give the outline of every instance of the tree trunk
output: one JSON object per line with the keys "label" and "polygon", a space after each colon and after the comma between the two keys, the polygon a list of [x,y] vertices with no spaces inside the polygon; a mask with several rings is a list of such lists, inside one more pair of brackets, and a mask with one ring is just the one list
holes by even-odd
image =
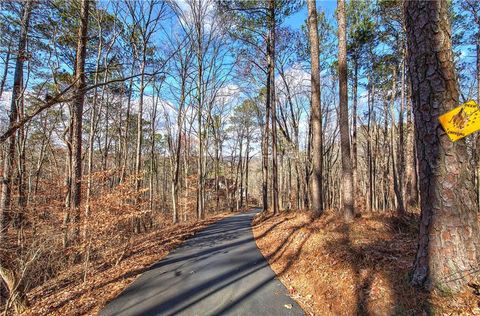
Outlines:
{"label": "tree trunk", "polygon": [[[151,123],[150,125],[151,131],[150,138],[151,136],[150,153],[149,192],[149,208],[150,212],[147,216],[147,221],[151,222],[152,215],[155,208],[154,201],[155,197],[154,186],[154,179],[158,170],[158,167],[156,163],[155,144],[155,128],[157,117],[157,112],[158,104],[160,96],[160,90],[159,88],[156,96],[155,93],[156,88],[154,85],[153,103],[153,107],[151,117]],[[165,157],[163,157],[164,164],[163,168],[165,171]],[[163,184],[161,188],[166,188]],[[161,194],[163,198],[166,194]]]}
{"label": "tree trunk", "polygon": [[[121,182],[125,181],[128,158],[128,141],[130,121],[130,114],[132,94],[133,84],[133,78],[131,78],[129,82],[128,93],[127,105],[125,123],[125,130],[123,146],[123,159],[120,179],[120,183]],[[131,69],[130,76],[133,76],[135,68],[135,63],[133,60]]]}
{"label": "tree trunk", "polygon": [[[22,100],[23,96],[23,65],[26,58],[26,47],[30,17],[34,1],[28,0],[24,5],[23,9],[18,49],[18,53],[16,61],[10,109],[9,118],[9,127],[13,126],[17,120],[19,104]],[[4,249],[8,249],[8,238],[5,238],[9,220],[11,216],[10,212],[11,202],[12,180],[15,158],[15,148],[16,144],[15,133],[6,141],[6,154],[4,158],[3,175],[0,202],[0,243]],[[13,305],[18,306],[20,311],[29,305],[22,286],[17,286],[18,293],[12,293],[12,287],[8,287],[10,291],[9,296],[14,298]],[[5,256],[0,256],[0,276],[4,283],[8,285],[10,281],[6,275],[14,276],[13,267],[10,267],[11,262],[5,260]]]}
{"label": "tree trunk", "polygon": [[249,201],[248,199],[249,193],[249,173],[250,147],[250,137],[248,134],[247,137],[246,151],[245,164],[245,204],[248,209],[249,205]]}
{"label": "tree trunk", "polygon": [[372,144],[372,123],[373,107],[371,99],[372,99],[371,94],[371,86],[370,77],[368,77],[367,92],[368,118],[367,116],[367,155],[368,163],[367,167],[368,173],[368,209],[370,212],[373,211],[374,200],[373,197],[373,184],[374,186],[373,177],[373,167]]}
{"label": "tree trunk", "polygon": [[342,179],[343,209],[344,217],[346,221],[351,221],[354,216],[354,207],[353,174],[350,147],[349,125],[348,120],[348,113],[347,60],[346,35],[345,0],[337,0],[337,14],[339,30],[339,38],[338,42],[339,50],[338,54],[339,68],[339,118],[341,145]]}
{"label": "tree trunk", "polygon": [[406,150],[405,141],[404,115],[405,111],[405,83],[406,85],[405,76],[405,53],[404,49],[402,53],[403,59],[401,65],[401,99],[399,115],[399,144],[398,148],[399,174],[399,183],[400,191],[402,195],[402,207],[404,212],[408,211],[407,210],[406,195],[405,186],[404,187],[405,181],[406,160],[405,155]]}
{"label": "tree trunk", "polygon": [[[271,102],[270,95],[271,83],[270,68],[267,72],[266,89],[266,94],[265,123],[262,138],[262,202],[264,212],[268,212],[269,207],[268,194],[268,183],[269,147],[269,136],[270,114]],[[271,49],[271,41],[270,36],[267,36],[267,60],[270,56],[269,52]],[[268,63],[268,67],[270,67],[270,63]]]}
{"label": "tree trunk", "polygon": [[[244,186],[244,166],[243,147],[243,142],[241,142],[240,147],[240,157],[239,161],[240,167],[240,182],[239,197],[240,199],[239,204],[239,208],[242,209],[243,208],[243,204]],[[244,137],[244,135],[242,135],[242,140]]]}
{"label": "tree trunk", "polygon": [[[357,158],[358,160],[357,154],[358,150],[357,149],[357,116],[358,94],[358,66],[359,68],[358,61],[358,57],[356,54],[353,59],[354,67],[353,97],[352,120],[352,164],[353,186],[353,193],[355,197],[357,193],[358,182],[357,169],[358,165]],[[354,209],[356,201],[354,199],[353,203]]]}
{"label": "tree trunk", "polygon": [[[93,168],[94,138],[96,130],[97,111],[98,89],[95,87],[94,92],[93,101],[91,106],[90,121],[89,140],[87,170],[88,175],[87,184],[86,196],[85,215],[84,238],[85,240],[87,236],[87,231],[88,227],[87,222],[90,212],[91,206],[91,198],[93,181],[92,176]],[[96,71],[94,77],[94,84],[96,85],[98,82],[98,78],[100,62],[102,47],[102,38],[100,35],[97,51],[96,67]]]}
{"label": "tree trunk", "polygon": [[272,173],[273,213],[278,215],[279,209],[278,166],[277,142],[276,113],[275,77],[275,41],[276,31],[275,0],[269,0],[269,28],[270,48],[268,51],[268,56],[267,60],[269,65],[270,91],[266,98],[270,98],[270,105],[272,125],[271,131],[272,135]]}
{"label": "tree trunk", "polygon": [[421,206],[421,218],[419,242],[412,279],[412,284],[430,289],[434,287],[455,292],[464,286],[478,263],[479,255],[479,228],[475,204],[475,197],[465,139],[452,143],[439,125],[437,117],[457,106],[459,101],[459,93],[453,60],[450,24],[448,18],[448,0],[429,1],[405,1],[405,11],[408,47],[408,58],[417,141],[417,155],[419,167]]}
{"label": "tree trunk", "polygon": [[242,171],[242,162],[243,140],[243,130],[242,132],[239,136],[238,134],[239,148],[239,154],[238,161],[236,169],[235,178],[235,195],[236,211],[239,211],[242,197],[241,198],[242,191],[241,193],[242,187],[242,181],[241,177],[240,179]]}
{"label": "tree trunk", "polygon": [[219,147],[220,143],[219,138],[218,132],[219,134],[219,128],[220,124],[217,125],[216,121],[214,124],[214,131],[215,153],[215,165],[214,169],[215,183],[215,212],[219,212],[219,204],[220,200],[219,191],[219,178],[220,168],[219,163],[220,159],[219,152]]}
{"label": "tree trunk", "polygon": [[[312,143],[313,135],[312,137],[313,131],[313,118],[312,113],[309,118],[309,127],[307,137],[307,144],[306,148],[307,152],[307,155],[305,155],[305,185],[304,190],[305,194],[304,201],[306,208],[311,209],[312,203],[312,196],[310,188],[310,184],[313,166],[312,165],[312,147],[313,147]],[[323,162],[319,165],[322,166]],[[320,203],[320,206],[324,204]],[[320,141],[322,139],[320,136]],[[318,185],[316,188],[318,189]]]}
{"label": "tree trunk", "polygon": [[[394,67],[392,77],[393,77],[392,96],[390,107],[390,116],[392,121],[390,129],[391,141],[390,139],[391,147],[391,155],[393,182],[394,190],[396,201],[396,210],[398,214],[403,215],[405,212],[403,197],[402,166],[401,168],[402,161],[399,168],[398,163],[397,157],[402,156],[397,153],[403,151],[403,147],[397,148],[396,143],[397,139],[396,135],[395,116],[394,106],[396,94],[397,71]],[[400,123],[403,123],[402,115],[403,106],[399,114],[399,129],[401,128]],[[403,134],[400,134],[400,142],[403,143]]]}
{"label": "tree trunk", "polygon": [[476,40],[476,58],[477,86],[477,104],[480,104],[480,18],[479,18],[477,26],[478,30],[477,29]]}
{"label": "tree trunk", "polygon": [[[33,2],[29,0],[24,5],[21,24],[21,30],[15,69],[9,117],[9,127],[12,127],[16,123],[18,114],[19,105],[23,96],[23,65],[26,58],[26,47],[29,23]],[[0,243],[1,243],[9,221],[11,217],[10,211],[12,184],[12,178],[14,169],[16,138],[14,133],[6,143],[6,153],[4,160],[2,183],[2,189],[0,199]]]}
{"label": "tree trunk", "polygon": [[172,180],[172,198],[173,222],[175,225],[178,221],[178,197],[180,174],[180,168],[181,150],[182,138],[183,116],[183,109],[185,101],[185,84],[186,76],[182,76],[181,92],[180,99],[180,103],[177,120],[177,127],[178,131],[177,142],[175,148],[175,155],[174,159],[175,163],[173,175]]}
{"label": "tree trunk", "polygon": [[315,216],[320,216],[323,212],[323,203],[322,199],[323,195],[322,178],[323,157],[322,130],[321,98],[320,81],[319,46],[318,27],[317,21],[316,0],[308,0],[308,21],[311,63],[311,98],[312,152],[312,162],[313,174],[311,182],[311,195],[312,199],[311,203],[312,210]]}
{"label": "tree trunk", "polygon": [[86,78],[84,70],[85,68],[87,37],[89,8],[90,0],[82,0],[81,4],[80,21],[80,25],[78,31],[77,46],[75,66],[75,84],[74,93],[75,97],[73,103],[72,148],[72,161],[71,200],[70,207],[73,213],[74,229],[73,236],[74,240],[78,238],[80,217],[81,190],[82,166],[82,133],[83,111],[85,94]]}
{"label": "tree trunk", "polygon": [[203,105],[203,58],[203,40],[202,38],[203,32],[202,26],[200,21],[196,21],[197,51],[197,65],[198,69],[197,88],[197,94],[198,110],[197,114],[198,126],[198,149],[197,172],[197,218],[201,220],[204,216],[204,199],[203,192],[204,194],[203,185],[203,154],[204,149],[203,144],[202,125]]}
{"label": "tree trunk", "polygon": [[[25,132],[25,126],[23,126],[18,129],[18,140],[17,145],[18,157],[17,170],[18,204],[18,208],[14,215],[13,226],[17,229],[22,229],[24,222],[24,213],[27,206],[27,200],[26,193],[27,195],[26,164],[26,151],[25,153],[27,139]],[[18,119],[20,120],[24,118],[25,112],[25,108],[24,99],[22,96],[20,99],[18,111]]]}
{"label": "tree trunk", "polygon": [[[137,196],[135,197],[138,203],[140,199],[139,193],[141,185],[141,159],[142,153],[143,131],[143,104],[144,98],[145,80],[146,54],[146,45],[148,44],[144,43],[143,52],[143,58],[141,68],[139,99],[137,118],[137,136],[136,143],[135,166],[135,187]],[[136,230],[138,230],[137,224],[135,224]]]}
{"label": "tree trunk", "polygon": [[406,106],[407,108],[406,136],[406,156],[407,160],[406,165],[406,182],[405,186],[406,198],[406,202],[408,206],[418,206],[418,196],[416,180],[416,155],[415,151],[414,128],[414,124],[412,118],[413,111],[412,107],[411,98],[411,90],[410,85],[407,84]]}
{"label": "tree trunk", "polygon": [[[477,25],[476,42],[476,68],[477,90],[477,105],[480,104],[480,17],[476,14],[475,19]],[[476,149],[475,156],[476,154],[476,164],[475,168],[476,178],[476,185],[477,207],[480,212],[480,137],[477,133],[476,137],[476,141],[475,145]],[[473,14],[478,13],[474,11]],[[1,98],[1,93],[0,96]]]}
{"label": "tree trunk", "polygon": [[[97,110],[98,89],[95,87],[94,92],[93,101],[91,106],[88,148],[87,175],[88,173],[87,184],[84,218],[82,237],[82,241],[86,243],[87,247],[84,258],[84,274],[83,281],[86,282],[88,274],[88,270],[90,257],[90,242],[87,242],[88,234],[88,228],[91,205],[91,200],[93,181],[92,175],[93,171],[94,138],[96,130]],[[96,85],[98,81],[99,66],[102,48],[102,37],[100,36],[97,52],[96,69],[94,77],[94,84]]]}

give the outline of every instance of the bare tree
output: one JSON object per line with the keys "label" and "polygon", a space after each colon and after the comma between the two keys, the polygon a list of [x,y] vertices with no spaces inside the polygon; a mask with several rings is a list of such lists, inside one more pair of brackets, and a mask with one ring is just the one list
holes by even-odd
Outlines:
{"label": "bare tree", "polygon": [[[24,97],[23,92],[23,70],[24,62],[27,57],[26,47],[29,27],[30,17],[33,5],[33,1],[29,0],[23,5],[23,10],[21,24],[21,30],[18,47],[18,51],[16,60],[14,77],[9,117],[9,127],[13,126],[17,120],[19,105]],[[9,137],[7,145],[7,152],[4,161],[2,183],[2,189],[0,199],[0,241],[2,241],[3,234],[5,233],[10,215],[10,209],[12,185],[12,177],[14,169],[15,153],[16,139],[14,134]]]}
{"label": "bare tree", "polygon": [[[27,43],[30,18],[33,6],[33,1],[27,0],[24,5],[22,10],[21,27],[15,69],[9,117],[9,127],[12,127],[17,121],[18,111],[24,97],[23,92],[23,80],[24,62],[27,58],[26,47]],[[1,246],[6,248],[6,239],[5,237],[11,215],[11,204],[12,178],[14,169],[16,140],[15,133],[8,138],[4,160],[1,196],[0,197],[0,242]],[[17,312],[21,312],[27,307],[28,302],[24,292],[24,285],[21,284],[12,267],[8,266],[9,262],[6,262],[3,256],[0,260],[0,276],[7,286],[10,295],[13,299],[13,303]]]}
{"label": "bare tree", "polygon": [[75,65],[75,81],[73,107],[73,111],[71,131],[72,160],[70,208],[73,213],[74,226],[74,239],[78,237],[80,216],[82,169],[82,143],[83,139],[82,135],[83,113],[86,83],[85,68],[89,12],[90,0],[82,0],[80,6],[80,25],[78,31],[76,56]]}

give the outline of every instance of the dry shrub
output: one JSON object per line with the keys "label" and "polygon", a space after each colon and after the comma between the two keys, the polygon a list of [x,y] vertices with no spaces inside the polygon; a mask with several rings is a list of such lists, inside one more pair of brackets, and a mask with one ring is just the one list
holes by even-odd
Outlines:
{"label": "dry shrub", "polygon": [[[164,201],[154,200],[155,210],[149,209],[148,192],[144,190],[137,192],[135,188],[135,178],[131,177],[118,185],[119,174],[116,170],[92,174],[92,195],[88,214],[86,210],[86,195],[87,179],[83,179],[83,202],[80,211],[80,221],[75,223],[71,221],[73,214],[64,207],[66,191],[60,176],[40,180],[36,194],[31,200],[25,210],[13,209],[14,213],[23,214],[24,221],[21,227],[10,227],[7,232],[5,242],[0,248],[0,253],[14,273],[15,284],[20,284],[19,292],[26,293],[32,307],[26,314],[57,314],[91,313],[98,310],[104,303],[124,287],[138,274],[166,254],[173,247],[209,222],[189,222],[173,227],[170,214],[155,209],[169,210],[168,205],[163,205]],[[184,209],[194,218],[193,206],[189,203]],[[15,311],[13,304],[9,305],[9,314]],[[66,215],[70,218],[70,222],[64,223]]]}

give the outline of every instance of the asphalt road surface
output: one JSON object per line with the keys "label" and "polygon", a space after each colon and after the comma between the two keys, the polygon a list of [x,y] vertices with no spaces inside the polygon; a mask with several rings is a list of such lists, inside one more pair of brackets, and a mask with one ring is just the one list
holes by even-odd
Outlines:
{"label": "asphalt road surface", "polygon": [[173,251],[168,256],[139,277],[123,292],[100,312],[101,316],[114,315],[245,315],[251,316],[270,315],[305,315],[303,311],[294,300],[289,297],[287,289],[280,283],[257,247],[251,229],[251,222],[256,210],[224,219],[211,225]]}

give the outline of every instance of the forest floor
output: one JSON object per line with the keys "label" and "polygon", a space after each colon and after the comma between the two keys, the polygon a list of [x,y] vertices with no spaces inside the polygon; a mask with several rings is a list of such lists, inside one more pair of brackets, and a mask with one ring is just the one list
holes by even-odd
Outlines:
{"label": "forest floor", "polygon": [[412,214],[407,217],[400,218],[393,214],[368,214],[356,219],[351,225],[343,224],[342,217],[328,212],[319,219],[312,220],[307,212],[290,212],[275,216],[260,214],[254,219],[253,229],[257,245],[280,279],[289,290],[291,295],[309,315],[428,315],[432,314],[453,315],[480,315],[480,296],[476,296],[471,288],[457,295],[442,293],[427,293],[411,287],[409,283],[409,274],[412,268],[416,249],[418,214]]}
{"label": "forest floor", "polygon": [[[31,290],[27,295],[30,302],[30,308],[22,315],[96,315],[105,304],[114,298],[139,275],[148,270],[150,266],[165,257],[168,253],[197,232],[232,213],[225,213],[216,215],[200,222],[192,221],[175,225],[169,225],[160,229],[153,229],[149,232],[136,235],[131,239],[128,254],[116,265],[113,259],[95,263],[89,272],[90,277],[83,283],[83,266],[80,264],[62,272],[56,277],[44,284]],[[120,254],[124,249],[113,249],[112,253]]]}

